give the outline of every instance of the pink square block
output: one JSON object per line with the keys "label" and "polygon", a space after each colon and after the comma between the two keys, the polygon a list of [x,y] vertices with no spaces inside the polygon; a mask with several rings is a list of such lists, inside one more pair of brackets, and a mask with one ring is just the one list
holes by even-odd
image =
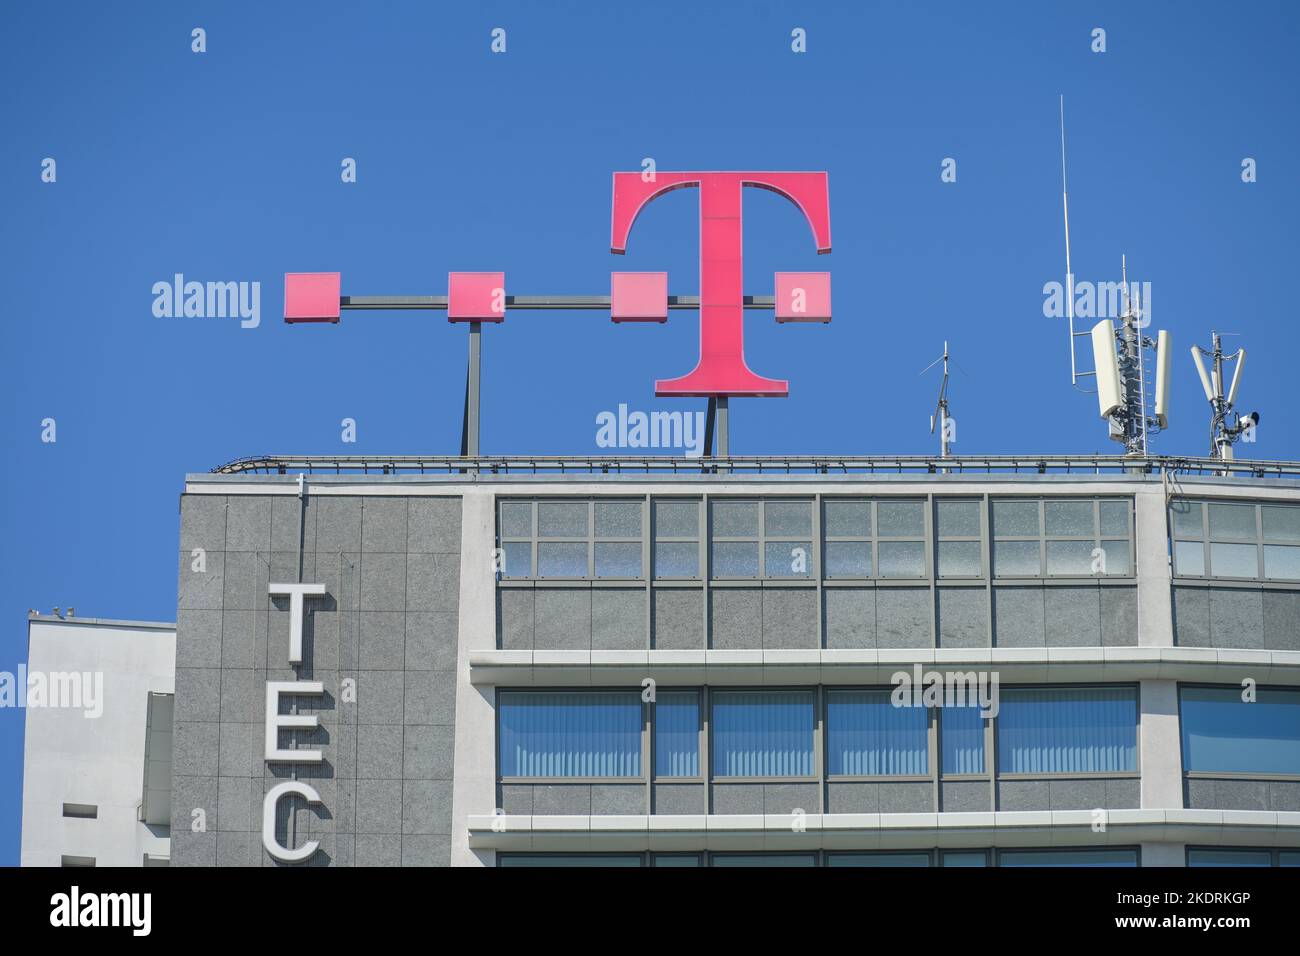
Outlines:
{"label": "pink square block", "polygon": [[827,323],[831,321],[831,304],[830,273],[825,272],[807,273],[787,273],[777,272],[775,276],[775,316],[777,322],[818,322]]}
{"label": "pink square block", "polygon": [[452,322],[477,321],[500,322],[504,321],[505,303],[504,272],[453,272],[449,274],[448,293],[448,320]]}
{"label": "pink square block", "polygon": [[284,319],[286,323],[311,322],[325,322],[338,323],[340,319],[340,288],[341,280],[339,272],[322,273],[286,273],[284,291]]}
{"label": "pink square block", "polygon": [[667,272],[640,273],[626,272],[611,272],[611,317],[613,322],[644,321],[667,322]]}

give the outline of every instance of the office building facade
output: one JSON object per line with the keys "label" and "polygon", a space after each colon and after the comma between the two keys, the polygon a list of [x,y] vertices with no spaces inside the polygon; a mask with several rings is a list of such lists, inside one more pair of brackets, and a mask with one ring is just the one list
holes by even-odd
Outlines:
{"label": "office building facade", "polygon": [[746,473],[527,472],[523,462],[406,474],[375,459],[365,473],[297,475],[271,461],[188,477],[181,503],[171,852],[173,865],[1076,865],[1295,864],[1300,843],[1300,486],[1294,479],[1164,473],[1158,460],[1142,473],[836,473],[832,461],[789,474],[776,459]]}

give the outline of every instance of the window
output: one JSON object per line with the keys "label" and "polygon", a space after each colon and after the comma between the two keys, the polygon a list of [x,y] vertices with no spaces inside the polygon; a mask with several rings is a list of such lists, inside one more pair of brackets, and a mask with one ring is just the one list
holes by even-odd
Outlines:
{"label": "window", "polygon": [[924,707],[896,707],[888,690],[828,690],[827,695],[827,727],[828,775],[861,777],[923,775],[928,773],[928,709]]}
{"label": "window", "polygon": [[998,769],[1004,774],[1068,774],[1114,772],[1136,772],[1137,694],[1133,687],[1100,687],[1066,688],[1003,688],[997,722]]}
{"label": "window", "polygon": [[1257,689],[1255,702],[1243,702],[1241,687],[1209,687],[1185,686],[1180,689],[1180,715],[1184,772],[1300,775],[1300,690]]}
{"label": "window", "polygon": [[855,499],[825,498],[822,507],[824,572],[827,579],[904,578],[924,578],[927,573],[925,557],[925,501],[917,499]]}
{"label": "window", "polygon": [[91,868],[96,867],[96,858],[87,856],[61,855],[61,866],[71,868]]}
{"label": "window", "polygon": [[503,853],[497,855],[497,866],[502,867],[642,867],[644,862],[641,854],[524,853]]}
{"label": "window", "polygon": [[662,691],[657,694],[654,710],[653,726],[655,739],[655,778],[700,778],[699,756],[700,716],[699,694],[694,691]]}
{"label": "window", "polygon": [[651,858],[651,865],[655,867],[678,868],[699,868],[704,865],[699,853],[654,853]]}
{"label": "window", "polygon": [[711,866],[716,867],[815,867],[817,863],[817,853],[713,853],[711,857]]}
{"label": "window", "polygon": [[498,717],[499,758],[501,778],[640,778],[642,713],[639,693],[634,691],[586,692],[554,691],[502,691],[499,696]]}
{"label": "window", "polygon": [[700,560],[699,547],[701,504],[699,500],[656,499],[653,504],[654,540],[654,574],[656,578],[698,579],[700,575]]}
{"label": "window", "polygon": [[1188,847],[1187,852],[1187,867],[1270,867],[1274,865],[1272,851],[1265,849],[1252,849],[1194,848]]}
{"label": "window", "polygon": [[981,850],[974,851],[942,851],[941,856],[941,866],[948,867],[985,867],[989,865],[986,851]]}
{"label": "window", "polygon": [[1300,505],[1289,504],[1200,501],[1180,499],[1171,503],[1170,513],[1175,571],[1178,576],[1300,581]]}
{"label": "window", "polygon": [[714,578],[773,578],[804,579],[813,577],[812,524],[812,501],[807,499],[790,500],[774,499],[715,499],[710,502],[711,524],[711,573]]}
{"label": "window", "polygon": [[927,851],[912,852],[828,853],[826,863],[832,867],[929,867],[931,863],[931,854]]}
{"label": "window", "polygon": [[1003,578],[1127,576],[1132,574],[1131,499],[1016,499],[992,500],[993,563],[995,576]]}
{"label": "window", "polygon": [[999,866],[1006,867],[1138,867],[1138,850],[1134,848],[1116,848],[1112,849],[1067,849],[1003,850],[998,852]]}
{"label": "window", "polygon": [[812,777],[815,772],[814,749],[814,694],[810,691],[798,690],[726,691],[714,691],[711,696],[713,772],[715,777]]}
{"label": "window", "polygon": [[86,804],[63,803],[62,808],[62,813],[63,817],[68,818],[97,819],[97,806]]}
{"label": "window", "polygon": [[986,773],[985,752],[985,722],[979,706],[945,706],[939,709],[941,746],[941,770],[944,775],[977,775]]}
{"label": "window", "polygon": [[498,505],[498,539],[503,557],[502,576],[508,578],[559,578],[634,579],[642,577],[642,517],[644,501],[632,499],[605,499],[585,500],[563,499],[519,500],[505,499]]}
{"label": "window", "polygon": [[939,578],[980,578],[983,572],[981,521],[981,502],[977,500],[940,498],[935,501],[935,516],[937,547],[937,573]]}

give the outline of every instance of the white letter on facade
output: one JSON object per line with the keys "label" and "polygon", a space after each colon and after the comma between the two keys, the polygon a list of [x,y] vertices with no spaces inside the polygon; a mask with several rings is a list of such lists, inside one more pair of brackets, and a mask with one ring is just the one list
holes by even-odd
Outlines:
{"label": "white letter on facade", "polygon": [[309,858],[316,852],[319,846],[319,841],[312,840],[295,849],[289,849],[278,842],[275,831],[277,802],[284,796],[292,794],[301,795],[309,804],[317,804],[322,801],[316,790],[307,784],[300,781],[287,781],[277,785],[267,792],[264,801],[262,832],[262,841],[265,849],[273,858],[282,862],[300,862]]}
{"label": "white letter on facade", "polygon": [[327,593],[325,584],[287,583],[270,583],[268,589],[271,596],[290,596],[290,641],[289,662],[295,664],[302,663],[302,636],[304,596],[322,596]]}

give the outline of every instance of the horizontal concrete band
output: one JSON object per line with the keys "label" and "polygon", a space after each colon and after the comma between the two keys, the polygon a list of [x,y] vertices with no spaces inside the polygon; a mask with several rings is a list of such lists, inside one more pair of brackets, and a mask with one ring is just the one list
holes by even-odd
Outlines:
{"label": "horizontal concrete band", "polygon": [[916,663],[926,672],[998,672],[1000,682],[1055,682],[1168,680],[1237,683],[1248,677],[1260,684],[1300,684],[1300,652],[1182,647],[1055,647],[1047,648],[812,649],[744,650],[483,650],[469,652],[471,682],[477,685],[544,686],[589,686],[635,684],[648,677],[661,684],[888,684],[900,670],[910,673]]}
{"label": "horizontal concrete band", "polygon": [[1198,809],[1121,809],[1105,811],[1104,830],[1093,830],[1099,816],[1091,810],[872,814],[808,814],[797,821],[790,815],[660,815],[614,816],[469,815],[468,822],[470,848],[501,850],[596,851],[770,849],[797,850],[838,849],[896,849],[942,847],[1114,846],[1141,843],[1202,843],[1214,845],[1300,846],[1300,812],[1202,810]]}

